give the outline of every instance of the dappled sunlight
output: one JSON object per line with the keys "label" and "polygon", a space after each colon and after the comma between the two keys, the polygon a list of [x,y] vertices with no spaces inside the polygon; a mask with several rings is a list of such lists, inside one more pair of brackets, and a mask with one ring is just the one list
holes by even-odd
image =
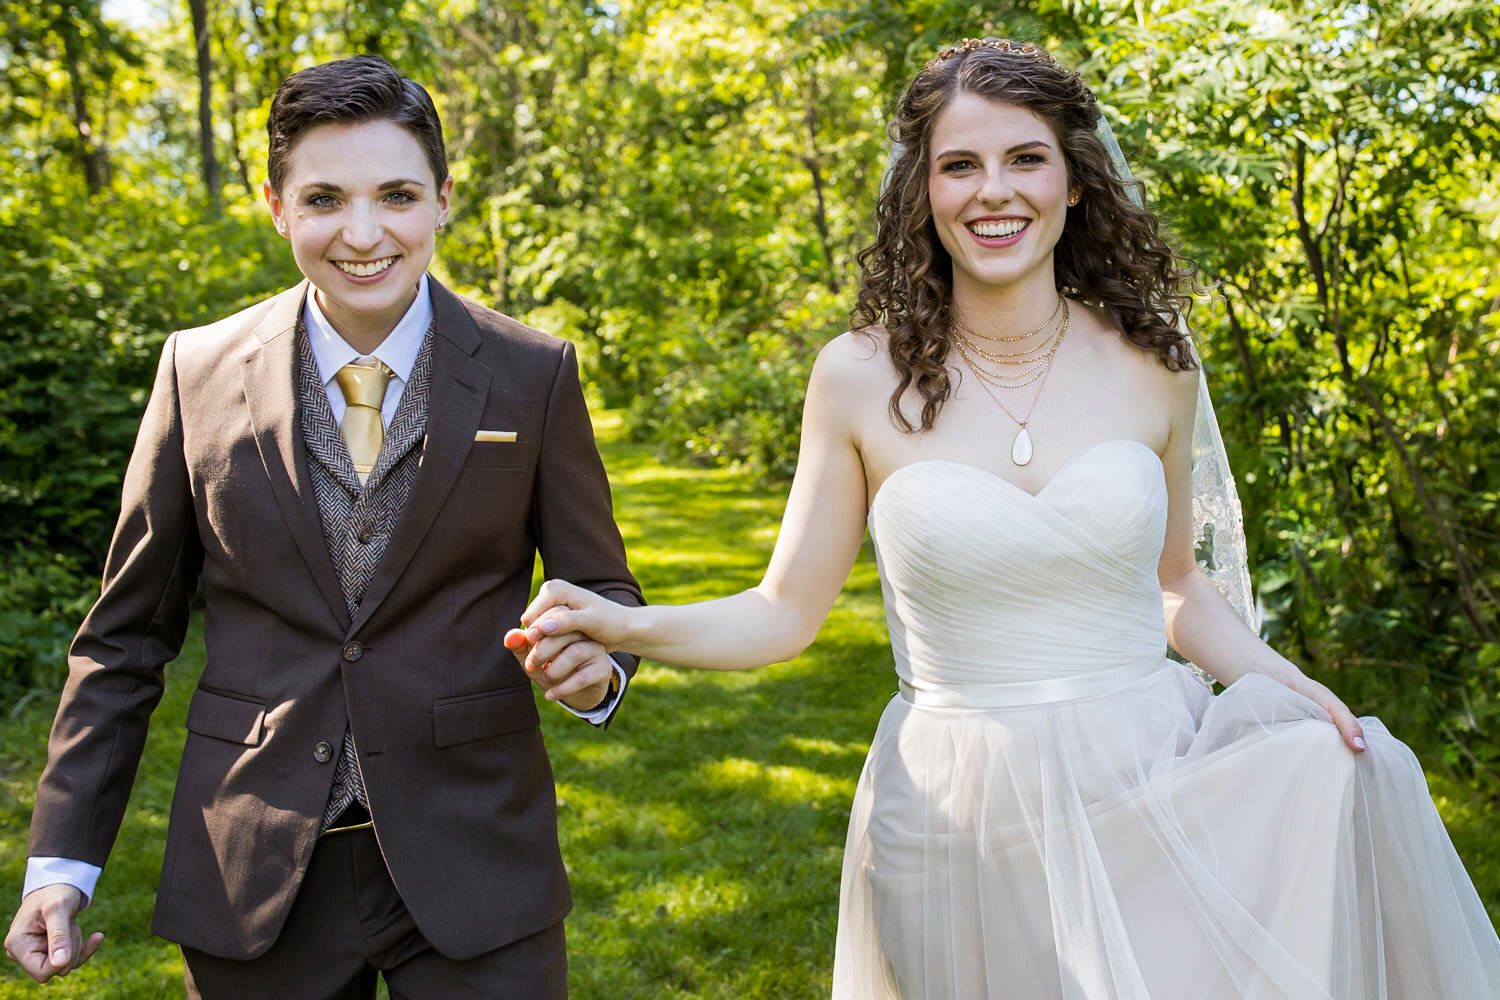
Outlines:
{"label": "dappled sunlight", "polygon": [[[1478,887],[1500,885],[1500,839],[1495,836],[1495,803],[1485,798],[1481,790],[1442,773],[1428,770],[1426,776],[1435,803],[1452,839],[1455,848]],[[1485,903],[1491,919],[1500,922],[1500,902],[1486,896]]]}
{"label": "dappled sunlight", "polygon": [[870,747],[868,741],[860,741],[841,743],[826,739],[801,737],[788,735],[782,739],[782,746],[810,755],[817,755],[846,762],[851,759],[861,764]]}
{"label": "dappled sunlight", "polygon": [[807,803],[839,797],[853,797],[855,777],[836,778],[802,767],[766,765],[745,759],[734,758],[701,765],[699,769],[708,784],[718,788],[753,793],[762,799],[784,803]]}
{"label": "dappled sunlight", "polygon": [[635,749],[631,745],[620,742],[582,743],[571,747],[569,752],[572,758],[582,764],[597,765],[618,765],[628,763],[635,753]]}
{"label": "dappled sunlight", "polygon": [[565,842],[610,846],[616,849],[655,848],[664,842],[691,839],[701,835],[701,819],[689,806],[661,800],[650,802],[626,798],[601,789],[608,782],[558,781],[559,825]]}
{"label": "dappled sunlight", "polygon": [[[893,685],[876,573],[867,546],[818,641],[794,661],[751,671],[709,672],[643,663],[608,734],[596,733],[553,711],[542,714],[563,801],[559,826],[578,904],[569,920],[570,941],[597,940],[602,962],[574,966],[574,989],[581,997],[803,997],[826,992],[845,825],[868,740]],[[601,448],[610,471],[620,469],[615,508],[649,602],[673,603],[722,597],[758,582],[773,542],[784,494],[719,470],[635,464],[646,449],[601,435]],[[609,970],[627,968],[630,988]],[[632,748],[627,754],[599,750],[616,744]]]}
{"label": "dappled sunlight", "polygon": [[707,575],[704,570],[711,568],[731,569],[742,572],[764,564],[764,558],[748,558],[741,554],[708,548],[698,551],[685,551],[679,548],[670,549],[647,546],[631,546],[630,553],[632,558],[650,562],[659,570],[665,568],[683,568],[693,570],[697,576]]}
{"label": "dappled sunlight", "polygon": [[681,921],[725,914],[743,905],[750,896],[743,881],[722,869],[696,873],[674,881],[651,879],[636,891],[622,894],[618,902],[623,909],[640,914],[649,914],[652,918]]}
{"label": "dappled sunlight", "polygon": [[[216,323],[302,278],[263,204],[269,101],[287,72],[359,52],[380,52],[431,92],[456,188],[433,240],[432,275],[468,300],[571,343],[632,569],[653,605],[719,599],[759,583],[778,537],[814,358],[853,322],[904,311],[863,286],[885,177],[901,84],[950,41],[999,32],[1044,41],[1096,94],[1181,265],[1199,275],[1189,320],[1246,515],[1247,547],[1265,637],[1359,712],[1375,709],[1425,763],[1434,798],[1492,914],[1500,916],[1500,424],[1496,240],[1500,235],[1500,80],[1493,55],[1500,5],[1492,1],[1300,4],[1280,0],[1012,5],[675,0],[671,3],[285,0],[184,5],[180,0],[8,2],[0,54],[15,101],[0,148],[6,241],[0,371],[0,687],[10,700],[0,731],[0,874],[14,890],[23,880],[28,824],[71,636],[93,602],[157,356],[170,332]],[[540,704],[577,906],[568,922],[574,1000],[794,1000],[828,996],[845,824],[866,748],[897,687],[872,545],[868,538],[817,640],[792,661],[748,672],[700,672],[644,663],[607,731]],[[180,384],[192,491],[230,497],[195,551],[209,560],[184,650],[167,671],[121,830],[86,924],[109,935],[101,956],[51,994],[82,999],[181,996],[178,952],[148,932],[190,698],[203,666],[202,601],[263,589],[221,527],[262,514],[252,443],[216,447],[211,379]],[[569,467],[574,423],[548,407],[517,422],[524,469],[469,468],[470,494],[513,507],[571,477],[531,479],[530,458]],[[533,390],[503,345],[490,341],[460,382],[526,409]],[[834,390],[867,458],[889,387],[861,381]],[[497,660],[415,664],[451,674],[455,696],[490,686]],[[426,606],[417,593],[382,605],[452,626],[470,608]],[[0,1000],[42,995],[10,969],[0,973]],[[401,730],[411,752],[436,752],[426,722]],[[1118,214],[1092,195],[1071,218],[1088,224]],[[276,694],[271,642],[254,691]],[[153,635],[175,635],[169,599]],[[433,413],[458,397],[436,381]],[[821,463],[816,405],[808,454]],[[254,392],[230,386],[226,414]],[[267,818],[231,836],[243,849]],[[1111,401],[1074,394],[1098,417]]]}

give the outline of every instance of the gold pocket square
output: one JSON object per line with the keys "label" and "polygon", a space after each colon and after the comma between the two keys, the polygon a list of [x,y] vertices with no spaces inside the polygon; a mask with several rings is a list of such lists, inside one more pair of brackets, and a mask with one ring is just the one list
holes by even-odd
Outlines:
{"label": "gold pocket square", "polygon": [[476,432],[474,438],[475,442],[515,442],[518,434],[514,431],[481,430]]}

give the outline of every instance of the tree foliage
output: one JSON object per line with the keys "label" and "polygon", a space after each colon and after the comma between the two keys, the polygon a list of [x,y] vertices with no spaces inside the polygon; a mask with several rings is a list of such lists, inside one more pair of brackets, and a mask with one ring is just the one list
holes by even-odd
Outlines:
{"label": "tree foliage", "polygon": [[118,506],[121,479],[162,341],[169,330],[213,319],[287,282],[295,273],[261,224],[251,224],[243,206],[234,218],[215,221],[191,187],[190,120],[152,84],[144,45],[100,19],[97,2],[5,6],[0,58],[13,97],[3,112],[8,140],[0,148],[0,240],[7,262],[0,272],[0,372],[0,683],[12,687],[55,683],[62,675],[66,644],[91,599]]}
{"label": "tree foliage", "polygon": [[1494,734],[1500,688],[1500,517],[1495,409],[1500,343],[1500,284],[1494,248],[1500,229],[1500,193],[1491,156],[1500,143],[1500,100],[1491,40],[1500,29],[1500,8],[1485,2],[1314,4],[1284,0],[1116,5],[1040,2],[986,15],[966,3],[865,4],[829,36],[831,45],[874,44],[910,72],[944,39],[993,33],[1039,41],[1079,68],[1101,96],[1153,204],[1202,271],[1207,299],[1193,317],[1247,512],[1252,562],[1270,637],[1289,655],[1327,677],[1354,701],[1412,733],[1441,731],[1450,763],[1500,788],[1500,740]]}
{"label": "tree foliage", "polygon": [[379,52],[431,87],[444,116],[457,185],[455,212],[439,248],[439,271],[463,291],[578,344],[596,397],[627,408],[632,433],[669,451],[783,478],[792,469],[804,380],[817,347],[844,328],[885,158],[884,120],[900,84],[945,41],[993,33],[1044,43],[1094,84],[1155,208],[1202,271],[1204,294],[1193,319],[1250,519],[1248,535],[1269,636],[1287,653],[1410,733],[1439,732],[1454,769],[1500,785],[1500,601],[1500,430],[1497,426],[1500,194],[1490,157],[1500,143],[1500,90],[1490,40],[1500,34],[1500,11],[1492,2],[1147,2],[884,0],[813,10],[762,0],[506,0],[220,0],[207,6],[211,138],[221,190],[205,191],[199,120],[200,70],[188,0],[168,0],[170,17],[133,33],[103,19],[97,0],[4,1],[1,228],[13,264],[0,278],[0,303],[10,336],[0,346],[0,552],[13,583],[0,591],[0,672],[27,685],[54,675],[55,652],[88,588],[67,584],[96,571],[156,348],[167,330],[227,313],[295,277],[258,207],[267,107],[278,80],[298,67],[358,51]]}

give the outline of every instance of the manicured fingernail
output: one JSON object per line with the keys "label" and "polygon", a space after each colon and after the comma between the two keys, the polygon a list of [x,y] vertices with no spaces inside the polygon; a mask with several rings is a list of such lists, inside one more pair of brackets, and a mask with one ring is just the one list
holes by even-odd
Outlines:
{"label": "manicured fingernail", "polygon": [[557,627],[557,623],[553,620],[550,619],[543,622],[540,627],[545,632],[549,634],[555,631]]}
{"label": "manicured fingernail", "polygon": [[1366,742],[1361,736],[1355,736],[1352,740],[1353,745],[1359,750],[1362,751],[1366,749]]}

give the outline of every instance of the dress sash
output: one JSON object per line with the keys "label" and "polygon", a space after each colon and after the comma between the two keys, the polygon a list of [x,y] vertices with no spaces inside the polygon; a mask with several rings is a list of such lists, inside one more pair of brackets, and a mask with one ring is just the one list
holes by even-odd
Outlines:
{"label": "dress sash", "polygon": [[1173,665],[1164,655],[1111,668],[1026,681],[934,686],[922,686],[901,678],[899,684],[900,696],[917,707],[924,708],[982,710],[1019,707],[1077,700],[1114,693],[1156,676]]}

